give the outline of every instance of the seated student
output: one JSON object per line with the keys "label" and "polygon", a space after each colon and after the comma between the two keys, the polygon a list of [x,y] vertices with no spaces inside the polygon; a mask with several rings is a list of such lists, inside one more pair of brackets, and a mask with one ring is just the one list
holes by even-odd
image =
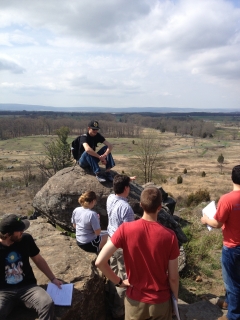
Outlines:
{"label": "seated student", "polygon": [[[98,121],[91,121],[88,125],[88,129],[87,133],[80,136],[80,157],[78,161],[80,166],[83,168],[91,166],[90,167],[96,176],[96,177],[99,182],[105,182],[106,179],[112,182],[113,178],[110,172],[110,169],[115,166],[114,160],[113,159],[111,153],[113,146],[98,132],[100,128]],[[105,177],[100,174],[99,162],[106,166]],[[103,143],[105,146],[101,148],[97,153],[95,150],[98,143]]]}
{"label": "seated student", "polygon": [[99,251],[104,245],[107,241],[108,235],[107,233],[101,235],[101,229],[98,214],[92,210],[95,205],[97,201],[97,197],[94,191],[88,191],[81,195],[78,201],[82,207],[78,207],[73,211],[72,218],[72,222],[75,229],[76,227],[76,238],[78,246],[84,250],[88,252],[98,253]]}
{"label": "seated student", "polygon": [[8,317],[11,311],[17,308],[19,302],[23,302],[27,308],[32,308],[37,311],[39,320],[54,320],[54,304],[51,298],[45,290],[38,285],[29,260],[31,259],[36,265],[49,279],[53,283],[59,288],[61,288],[62,281],[56,278],[44,258],[41,256],[40,251],[31,235],[24,232],[30,225],[30,221],[22,218],[14,214],[4,216],[0,221],[0,320],[11,319],[11,316]]}

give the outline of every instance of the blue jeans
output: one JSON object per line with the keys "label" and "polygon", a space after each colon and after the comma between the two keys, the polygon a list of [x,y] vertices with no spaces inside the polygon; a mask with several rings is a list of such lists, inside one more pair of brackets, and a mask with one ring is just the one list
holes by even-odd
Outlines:
{"label": "blue jeans", "polygon": [[235,247],[233,248],[229,248],[223,245],[222,252],[222,274],[227,296],[226,301],[228,304],[228,309],[227,318],[230,320],[240,320],[240,246]]}
{"label": "blue jeans", "polygon": [[[78,162],[79,162],[79,164],[82,168],[91,166],[90,167],[94,173],[95,174],[99,173],[100,172],[100,168],[98,164],[100,160],[97,158],[91,155],[89,155],[85,150],[81,156]],[[111,153],[107,155],[106,160],[107,160],[106,169],[109,169],[115,166],[115,163],[111,154]],[[105,146],[104,146],[97,152],[99,155],[103,155],[107,149],[109,147]]]}

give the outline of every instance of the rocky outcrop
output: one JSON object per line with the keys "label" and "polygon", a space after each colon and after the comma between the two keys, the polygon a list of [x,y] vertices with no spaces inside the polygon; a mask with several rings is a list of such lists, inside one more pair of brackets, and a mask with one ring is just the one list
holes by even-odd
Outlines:
{"label": "rocky outcrop", "polygon": [[[95,211],[101,215],[101,225],[102,229],[106,229],[108,221],[107,222],[106,202],[107,198],[113,191],[111,182],[98,183],[94,175],[89,172],[84,170],[78,166],[75,166],[70,168],[66,168],[58,172],[51,178],[48,181],[36,195],[33,201],[34,208],[43,215],[46,216],[53,225],[58,225],[65,230],[74,232],[71,222],[72,211],[78,206],[79,206],[78,201],[79,196],[86,191],[91,190],[95,191],[98,197],[98,201],[95,207]],[[158,216],[158,220],[164,225],[175,231],[180,245],[188,240],[182,231],[178,223],[172,215],[175,205],[174,200],[166,195],[164,191],[160,189],[164,193],[165,201],[163,207]],[[143,187],[135,183],[131,183],[130,193],[128,199],[131,206],[132,207],[137,218],[141,217],[143,213],[142,209],[139,204],[140,197]]]}
{"label": "rocky outcrop", "polygon": [[180,300],[178,302],[179,312],[181,320],[216,320],[223,315],[226,315],[227,311],[226,310],[222,310],[216,305],[218,298],[214,298],[207,301],[205,300],[197,302],[192,304],[188,304]]}
{"label": "rocky outcrop", "polygon": [[[71,307],[63,307],[55,306],[55,314],[58,320],[101,320],[105,319],[104,286],[103,279],[95,267],[94,262],[96,258],[95,254],[88,253],[80,249],[76,244],[76,240],[62,234],[62,232],[58,231],[42,217],[32,221],[30,227],[27,231],[33,236],[43,256],[56,276],[61,279],[66,283],[73,283],[74,287],[73,298]],[[14,312],[9,315],[8,320],[34,320],[38,318],[35,312],[24,308]],[[45,288],[49,281],[43,273],[32,263],[33,270],[37,279],[37,283]]]}

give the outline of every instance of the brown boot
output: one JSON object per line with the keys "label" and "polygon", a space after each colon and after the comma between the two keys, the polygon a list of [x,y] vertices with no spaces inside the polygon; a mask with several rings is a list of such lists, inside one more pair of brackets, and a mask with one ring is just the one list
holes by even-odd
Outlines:
{"label": "brown boot", "polygon": [[228,305],[227,302],[222,299],[219,299],[217,302],[217,307],[218,305],[221,309],[226,310],[228,309]]}
{"label": "brown boot", "polygon": [[222,317],[218,318],[218,320],[228,320],[228,319],[224,314]]}

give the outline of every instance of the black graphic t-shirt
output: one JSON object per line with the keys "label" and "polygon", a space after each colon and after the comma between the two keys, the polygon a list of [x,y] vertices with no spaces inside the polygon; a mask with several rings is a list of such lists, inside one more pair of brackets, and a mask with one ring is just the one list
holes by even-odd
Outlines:
{"label": "black graphic t-shirt", "polygon": [[83,143],[86,143],[95,151],[96,148],[98,143],[102,143],[106,140],[105,139],[100,133],[97,133],[97,135],[93,137],[88,134],[90,133],[87,133],[80,136],[80,157],[85,150],[83,146]]}
{"label": "black graphic t-shirt", "polygon": [[36,284],[36,279],[33,273],[32,268],[29,261],[29,257],[33,257],[37,255],[40,251],[30,234],[24,233],[22,237],[21,241],[13,243],[11,246],[5,246],[0,242],[0,290],[6,288],[11,288],[28,284]]}

